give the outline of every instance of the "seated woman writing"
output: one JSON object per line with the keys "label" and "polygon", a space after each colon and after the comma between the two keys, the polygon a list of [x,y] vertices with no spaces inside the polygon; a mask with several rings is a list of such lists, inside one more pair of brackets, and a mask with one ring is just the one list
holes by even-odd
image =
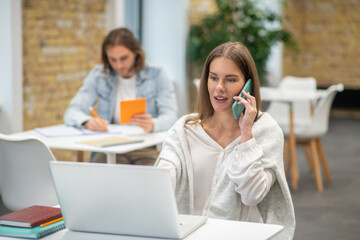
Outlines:
{"label": "seated woman writing", "polygon": [[[295,227],[295,221],[294,210],[291,197],[284,173],[283,158],[283,148],[284,138],[281,129],[269,114],[260,112],[260,101],[259,80],[255,64],[249,51],[244,45],[238,42],[229,42],[216,47],[209,55],[205,63],[201,78],[198,103],[198,113],[186,115],[179,119],[169,131],[157,161],[156,166],[169,169],[173,182],[179,213],[186,214],[206,215],[211,218],[278,224],[283,225],[285,229],[275,237],[281,239],[292,239]],[[232,108],[235,99],[246,108],[238,119],[235,119]],[[251,78],[252,94],[242,91],[246,99],[238,96],[245,84]]]}

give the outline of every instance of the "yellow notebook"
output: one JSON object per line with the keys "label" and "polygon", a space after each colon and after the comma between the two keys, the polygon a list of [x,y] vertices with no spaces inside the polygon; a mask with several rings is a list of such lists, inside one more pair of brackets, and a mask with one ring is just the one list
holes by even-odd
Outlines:
{"label": "yellow notebook", "polygon": [[130,123],[130,118],[136,114],[141,114],[146,112],[146,98],[138,98],[140,99],[129,100],[125,100],[120,102],[120,123],[123,124]]}
{"label": "yellow notebook", "polygon": [[121,137],[109,137],[111,138],[95,139],[97,140],[83,141],[78,143],[85,144],[97,147],[108,147],[118,145],[134,143],[143,142],[143,140],[139,139],[132,139]]}

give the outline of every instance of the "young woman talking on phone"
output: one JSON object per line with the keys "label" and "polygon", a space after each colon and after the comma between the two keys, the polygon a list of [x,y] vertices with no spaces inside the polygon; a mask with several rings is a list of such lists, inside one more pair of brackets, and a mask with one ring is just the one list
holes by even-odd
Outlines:
{"label": "young woman talking on phone", "polygon": [[[169,169],[173,182],[179,213],[203,215],[213,218],[254,222],[279,224],[284,226],[284,230],[275,237],[279,239],[292,239],[295,227],[295,216],[291,197],[285,176],[283,164],[283,148],[284,138],[281,129],[269,114],[260,112],[260,101],[259,80],[255,64],[249,51],[244,45],[238,42],[229,42],[216,47],[209,55],[204,65],[200,85],[198,103],[198,113],[186,115],[179,119],[169,131],[157,161],[156,166]],[[232,106],[237,99],[245,108],[239,118],[235,119]],[[245,84],[251,78],[252,95],[243,90],[244,99],[238,96]]]}

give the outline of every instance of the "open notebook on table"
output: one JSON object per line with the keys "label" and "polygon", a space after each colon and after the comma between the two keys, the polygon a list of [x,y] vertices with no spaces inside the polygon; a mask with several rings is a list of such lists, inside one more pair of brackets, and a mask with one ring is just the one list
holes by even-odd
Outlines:
{"label": "open notebook on table", "polygon": [[147,166],[120,165],[92,163],[56,162],[52,160],[50,167],[59,201],[67,228],[71,230],[79,231],[130,235],[182,239],[205,223],[207,218],[203,216],[178,215],[174,192],[168,170]]}

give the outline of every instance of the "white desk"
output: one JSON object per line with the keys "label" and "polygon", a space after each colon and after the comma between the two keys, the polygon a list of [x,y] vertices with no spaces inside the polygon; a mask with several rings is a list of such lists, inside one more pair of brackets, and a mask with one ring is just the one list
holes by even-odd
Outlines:
{"label": "white desk", "polygon": [[[236,240],[243,239],[260,240],[269,239],[273,236],[283,230],[283,226],[278,225],[232,221],[213,219],[208,219],[207,223],[188,236],[185,240]],[[129,236],[106,234],[79,232],[69,231],[67,228],[42,238],[44,240],[98,240],[98,239],[105,240],[141,240],[162,239],[160,238],[153,238]],[[6,239],[10,240],[15,238],[0,237],[0,239]]]}
{"label": "white desk", "polygon": [[306,94],[295,92],[296,91],[289,93],[285,93],[281,91],[277,88],[269,87],[260,87],[261,101],[277,102],[281,102],[285,103],[289,105],[289,135],[290,157],[290,164],[292,180],[291,185],[293,189],[297,189],[297,184],[299,176],[297,161],[296,152],[296,139],[294,129],[293,104],[301,102],[312,102],[319,99],[325,90],[318,90],[313,94]]}
{"label": "white desk", "polygon": [[[71,150],[82,151],[101,152],[107,154],[107,163],[116,163],[116,154],[120,154],[156,145],[162,143],[165,136],[166,132],[143,133],[139,134],[109,134],[73,136],[61,137],[45,137],[34,130],[27,131],[13,134],[11,136],[36,136],[46,143],[45,144],[51,148],[58,149]],[[120,136],[127,137],[135,139],[142,139],[143,142],[127,144],[120,145],[108,147],[95,147],[79,143],[79,142],[111,137],[115,137]]]}

